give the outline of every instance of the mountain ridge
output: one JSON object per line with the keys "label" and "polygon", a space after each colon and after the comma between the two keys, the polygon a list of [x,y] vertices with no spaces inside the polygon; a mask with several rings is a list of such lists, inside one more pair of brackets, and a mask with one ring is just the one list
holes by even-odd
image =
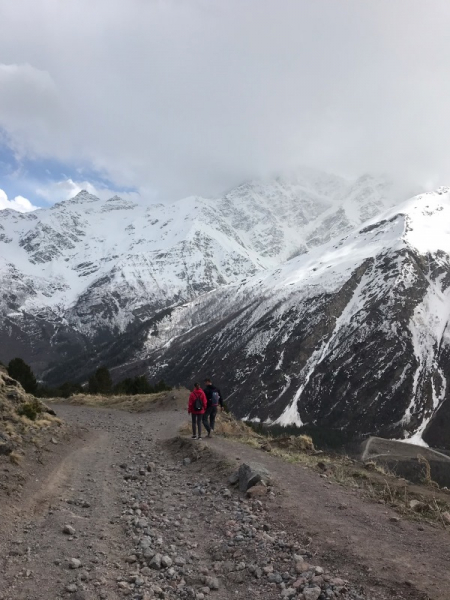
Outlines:
{"label": "mountain ridge", "polygon": [[[339,178],[315,173],[291,179],[245,183],[218,200],[190,197],[173,205],[141,204],[115,196],[104,201],[84,191],[70,200],[25,217],[0,213],[0,279],[5,291],[0,301],[2,347],[28,361],[46,380],[56,383],[76,373],[84,378],[101,362],[109,365],[117,376],[139,371],[177,383],[189,383],[201,371],[213,374],[228,385],[230,406],[238,417],[282,424],[318,424],[391,437],[415,437],[424,444],[436,413],[444,414],[447,397],[448,313],[450,215],[448,187],[415,197],[399,205],[392,184],[366,176],[350,183]],[[239,393],[246,395],[244,404],[238,402]],[[441,431],[441,443],[450,443]]]}

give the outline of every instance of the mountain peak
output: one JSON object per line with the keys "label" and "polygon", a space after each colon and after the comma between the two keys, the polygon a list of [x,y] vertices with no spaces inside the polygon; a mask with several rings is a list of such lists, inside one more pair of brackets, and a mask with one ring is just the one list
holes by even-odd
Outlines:
{"label": "mountain peak", "polygon": [[90,193],[86,190],[82,190],[75,195],[75,196],[68,200],[71,202],[95,202],[99,200],[100,199],[96,196]]}

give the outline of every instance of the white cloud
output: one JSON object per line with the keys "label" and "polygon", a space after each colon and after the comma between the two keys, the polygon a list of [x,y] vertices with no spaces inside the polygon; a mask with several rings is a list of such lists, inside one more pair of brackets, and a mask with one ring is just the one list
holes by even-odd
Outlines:
{"label": "white cloud", "polygon": [[84,161],[106,175],[115,185],[157,190],[164,197],[218,192],[248,178],[303,164],[352,176],[365,171],[387,171],[416,181],[436,180],[438,184],[450,182],[449,144],[450,132],[450,58],[450,4],[445,0],[417,0],[399,1],[323,0],[319,3],[305,0],[202,0],[153,2],[138,0],[81,0],[62,2],[51,0],[0,0],[0,55],[4,64],[0,69],[0,124],[18,154],[77,162]]}
{"label": "white cloud", "polygon": [[34,206],[29,200],[19,195],[14,198],[9,200],[6,193],[0,188],[0,210],[11,209],[19,212],[24,213],[30,212],[35,210],[39,207]]}

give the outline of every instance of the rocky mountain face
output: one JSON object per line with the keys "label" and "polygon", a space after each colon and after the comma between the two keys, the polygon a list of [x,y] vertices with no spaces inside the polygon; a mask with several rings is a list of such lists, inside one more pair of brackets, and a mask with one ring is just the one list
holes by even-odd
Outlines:
{"label": "rocky mountain face", "polygon": [[22,214],[9,210],[0,211],[0,327],[1,359],[6,360],[18,355],[25,358],[40,375],[51,365],[98,352],[103,345],[110,345],[128,333],[133,340],[141,325],[153,319],[160,311],[191,301],[205,293],[278,265],[293,255],[304,253],[340,230],[347,230],[390,202],[387,184],[366,177],[350,184],[337,177],[308,172],[290,179],[245,184],[219,199],[187,198],[170,206],[131,202],[115,196],[105,202],[83,191],[72,199],[32,213]]}
{"label": "rocky mountain face", "polygon": [[450,363],[450,193],[446,189],[419,196],[369,221],[338,241],[331,241],[268,272],[257,274],[244,283],[226,286],[166,315],[148,338],[140,357],[151,372],[174,380],[191,381],[201,373],[210,373],[229,390],[228,401],[234,413],[241,418],[269,423],[306,425],[345,431],[350,435],[370,433],[450,448],[448,415]]}
{"label": "rocky mountain face", "polygon": [[106,202],[83,192],[71,200],[26,215],[0,211],[0,278],[3,286],[0,302],[0,361],[20,356],[51,384],[71,378],[84,378],[101,363],[109,365],[117,377],[147,371],[152,376],[186,384],[208,372],[219,381],[236,416],[281,424],[303,424],[431,442],[446,446],[447,405],[450,232],[450,202],[447,190],[420,196],[402,204],[388,183],[367,176],[351,183],[337,177],[304,171],[292,178],[244,184],[219,199],[189,198],[170,206],[132,203],[115,196]]}

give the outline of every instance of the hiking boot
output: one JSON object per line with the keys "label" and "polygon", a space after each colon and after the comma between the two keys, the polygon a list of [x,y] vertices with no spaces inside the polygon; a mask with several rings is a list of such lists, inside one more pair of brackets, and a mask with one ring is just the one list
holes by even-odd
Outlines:
{"label": "hiking boot", "polygon": [[202,440],[202,437],[200,436],[196,439],[201,440]]}
{"label": "hiking boot", "polygon": [[210,430],[207,434],[207,437],[210,438],[211,438],[211,432]]}
{"label": "hiking boot", "polygon": [[198,436],[194,435],[190,438],[193,439],[197,439],[197,437]]}

